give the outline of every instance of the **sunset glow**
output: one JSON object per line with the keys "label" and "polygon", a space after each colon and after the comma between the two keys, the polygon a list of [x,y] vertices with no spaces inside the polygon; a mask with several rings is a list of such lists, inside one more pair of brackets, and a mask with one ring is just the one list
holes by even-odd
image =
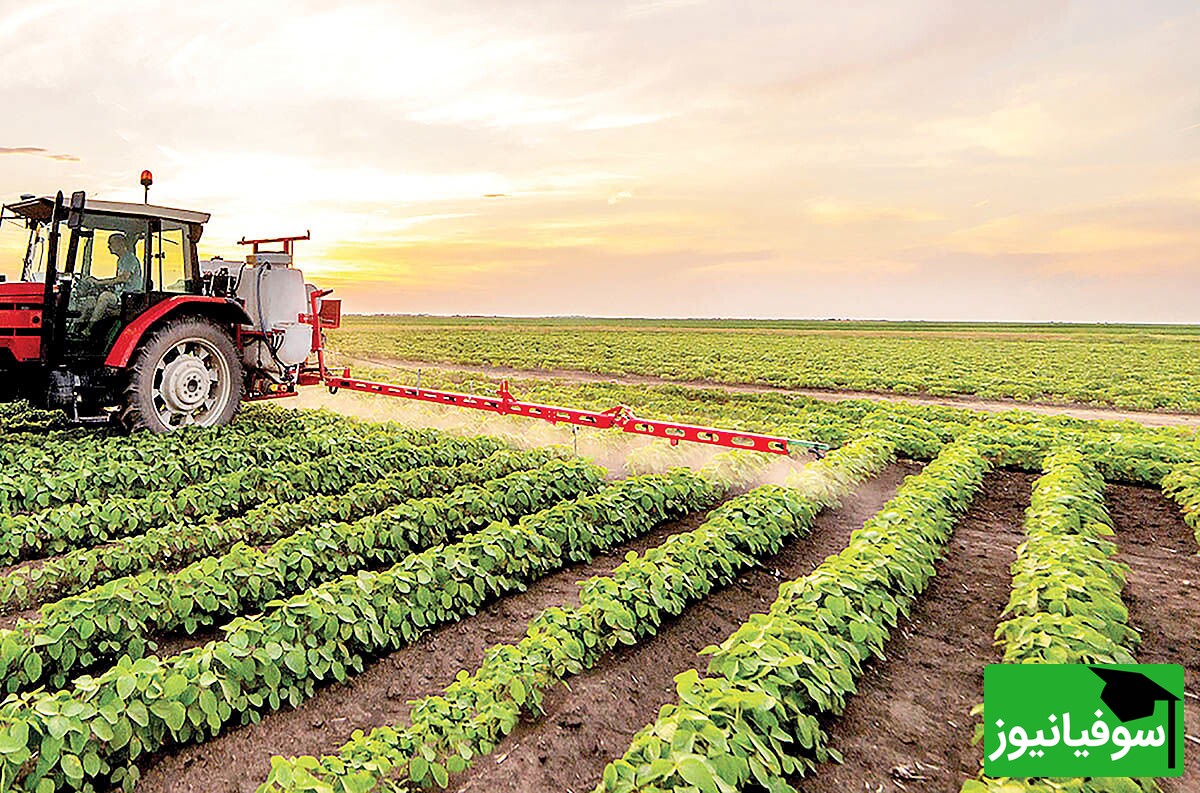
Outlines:
{"label": "sunset glow", "polygon": [[[5,121],[0,131],[0,193],[6,202],[22,194],[84,189],[95,198],[141,200],[140,169],[154,170],[153,202],[213,212],[201,251],[235,256],[238,237],[313,232],[298,258],[310,279],[339,290],[348,311],[629,316],[849,317],[1195,322],[1200,270],[1200,12],[1194,3],[904,2],[868,4],[632,0],[628,2],[212,2],[188,6],[127,0],[108,3],[0,1],[0,60]],[[19,270],[13,243],[0,241],[4,273]]]}

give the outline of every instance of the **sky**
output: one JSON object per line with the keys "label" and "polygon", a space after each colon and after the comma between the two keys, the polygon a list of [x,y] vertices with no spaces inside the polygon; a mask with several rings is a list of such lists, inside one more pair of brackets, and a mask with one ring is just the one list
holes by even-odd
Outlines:
{"label": "sky", "polygon": [[[309,280],[338,291],[348,312],[527,315],[801,317],[1046,321],[1200,322],[1200,5],[1190,2],[933,1],[861,3],[664,0],[452,0],[424,2],[210,1],[192,4],[112,0],[0,0],[0,197],[82,190],[99,199],[140,200],[139,172],[154,170],[153,203],[212,212],[200,253],[238,257],[237,238],[313,232],[296,257]],[[0,241],[3,273],[19,271],[14,233]]]}

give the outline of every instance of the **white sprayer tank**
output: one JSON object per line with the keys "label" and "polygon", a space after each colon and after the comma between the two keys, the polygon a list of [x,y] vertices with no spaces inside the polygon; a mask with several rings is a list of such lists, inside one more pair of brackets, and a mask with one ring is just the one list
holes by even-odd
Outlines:
{"label": "white sprayer tank", "polygon": [[216,260],[201,263],[206,269],[227,268],[237,284],[236,293],[252,321],[244,329],[265,334],[266,340],[251,340],[245,344],[243,359],[248,366],[284,375],[283,369],[303,363],[312,351],[312,326],[300,321],[300,316],[309,314],[308,293],[302,272],[291,267],[291,256],[285,253],[261,252],[247,256],[246,264]]}

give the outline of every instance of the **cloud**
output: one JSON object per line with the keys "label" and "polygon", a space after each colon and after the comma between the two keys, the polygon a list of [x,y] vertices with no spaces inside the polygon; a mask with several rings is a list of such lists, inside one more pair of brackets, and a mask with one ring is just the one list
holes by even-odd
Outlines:
{"label": "cloud", "polygon": [[876,205],[833,199],[813,199],[804,204],[804,215],[814,223],[832,225],[876,224],[886,222],[915,223],[927,223],[943,219],[943,214],[915,207]]}
{"label": "cloud", "polygon": [[660,113],[644,113],[642,114],[612,115],[599,115],[593,116],[577,124],[576,128],[582,130],[600,130],[615,129],[652,124],[670,117],[670,114]]}
{"label": "cloud", "polygon": [[707,0],[638,0],[627,5],[624,12],[627,17],[634,18],[653,15],[704,4]]}
{"label": "cloud", "polygon": [[[231,255],[237,238],[314,231],[299,260],[312,273],[355,284],[356,299],[375,309],[580,312],[852,315],[893,311],[915,316],[977,311],[992,317],[1038,305],[1029,292],[1088,279],[1098,303],[1152,320],[1199,285],[1186,273],[1200,247],[1200,160],[1196,159],[1200,15],[1183,0],[1154,4],[885,0],[871,5],[672,0],[625,0],[616,3],[462,0],[440,3],[302,0],[214,0],[201,4],[51,0],[0,19],[0,102],[39,111],[5,117],[5,138],[41,145],[1,150],[0,182],[43,195],[60,188],[66,161],[74,184],[103,199],[142,200],[136,172],[153,169],[157,201],[214,212],[203,246]],[[1105,288],[1117,294],[1140,276],[1162,288],[1134,290],[1141,303],[1100,300]],[[71,37],[58,35],[38,19],[71,19]]]}
{"label": "cloud", "polygon": [[38,156],[58,161],[75,162],[79,162],[80,158],[74,155],[68,154],[52,154],[46,149],[38,147],[0,147],[0,155],[10,154]]}

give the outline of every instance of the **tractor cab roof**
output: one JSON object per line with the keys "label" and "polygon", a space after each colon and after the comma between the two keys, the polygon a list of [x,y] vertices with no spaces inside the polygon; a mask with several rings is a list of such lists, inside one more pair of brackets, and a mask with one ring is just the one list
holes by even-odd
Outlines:
{"label": "tractor cab roof", "polygon": [[[208,213],[144,204],[87,199],[84,211],[97,213],[133,217],[159,218],[184,223],[201,225],[207,222],[212,216]],[[39,197],[5,205],[4,209],[18,216],[33,220],[46,221],[50,219],[55,199],[48,197]]]}

